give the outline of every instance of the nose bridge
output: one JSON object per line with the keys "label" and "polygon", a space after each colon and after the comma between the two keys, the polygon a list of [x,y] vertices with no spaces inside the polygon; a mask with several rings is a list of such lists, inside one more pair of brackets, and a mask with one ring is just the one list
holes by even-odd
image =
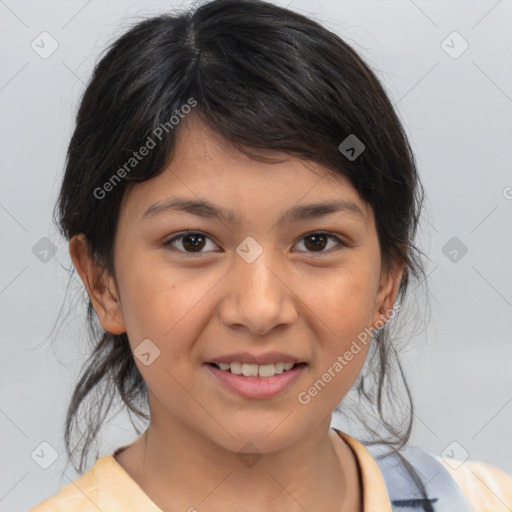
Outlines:
{"label": "nose bridge", "polygon": [[278,299],[278,295],[282,292],[279,285],[279,279],[277,279],[276,274],[281,267],[275,256],[275,251],[269,246],[263,248],[254,260],[244,258],[238,254],[234,261],[236,278],[239,282],[238,293],[245,296],[256,299],[266,300],[270,302]]}
{"label": "nose bridge", "polygon": [[223,324],[243,324],[253,332],[264,333],[272,329],[275,325],[293,322],[296,314],[290,288],[284,284],[286,277],[282,275],[284,266],[282,265],[276,252],[270,246],[262,246],[256,257],[254,252],[248,257],[255,248],[249,245],[249,251],[243,252],[244,247],[242,243],[242,253],[239,247],[235,256],[231,275],[228,295],[230,307],[223,309]]}

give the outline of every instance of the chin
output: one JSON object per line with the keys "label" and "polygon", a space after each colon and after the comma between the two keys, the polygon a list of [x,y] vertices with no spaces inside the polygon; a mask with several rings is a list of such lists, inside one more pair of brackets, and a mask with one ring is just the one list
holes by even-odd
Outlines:
{"label": "chin", "polygon": [[210,438],[217,444],[227,450],[237,453],[249,452],[254,453],[268,454],[278,452],[286,448],[301,438],[301,432],[293,428],[291,424],[284,425],[283,418],[283,414],[272,416],[275,421],[269,422],[259,422],[258,417],[261,418],[261,415],[257,415],[254,419],[249,420],[247,416],[238,422],[231,422],[226,428],[229,434],[223,428],[215,429],[221,436],[210,437],[213,431],[209,430]]}

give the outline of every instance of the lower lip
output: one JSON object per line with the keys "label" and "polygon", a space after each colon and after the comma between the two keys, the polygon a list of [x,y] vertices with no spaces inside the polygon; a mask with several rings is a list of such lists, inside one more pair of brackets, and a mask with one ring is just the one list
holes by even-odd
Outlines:
{"label": "lower lip", "polygon": [[289,388],[297,381],[304,370],[306,365],[302,364],[280,374],[270,377],[246,377],[242,375],[236,375],[228,371],[221,370],[209,364],[206,364],[208,370],[228,388],[245,398],[252,399],[267,399],[275,396]]}

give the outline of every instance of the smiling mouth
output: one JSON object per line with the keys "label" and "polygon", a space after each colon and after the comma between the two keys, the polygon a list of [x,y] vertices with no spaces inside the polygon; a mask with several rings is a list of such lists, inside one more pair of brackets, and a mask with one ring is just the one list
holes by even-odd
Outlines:
{"label": "smiling mouth", "polygon": [[285,373],[297,367],[306,365],[306,363],[301,363],[281,362],[261,365],[248,363],[233,362],[231,363],[206,363],[222,371],[245,377],[253,377],[268,378]]}

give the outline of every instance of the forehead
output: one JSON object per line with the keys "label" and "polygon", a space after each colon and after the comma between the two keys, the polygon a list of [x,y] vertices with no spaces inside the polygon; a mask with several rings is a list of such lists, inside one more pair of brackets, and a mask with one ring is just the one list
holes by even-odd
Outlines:
{"label": "forehead", "polygon": [[232,213],[249,205],[257,205],[263,209],[274,209],[278,211],[280,207],[329,201],[336,201],[347,204],[346,212],[358,209],[366,225],[372,216],[370,205],[363,201],[348,178],[314,162],[308,161],[279,151],[254,149],[251,156],[242,151],[193,115],[189,115],[180,125],[172,158],[162,173],[154,178],[130,187],[123,198],[123,207],[128,208],[139,220],[153,206],[157,206],[172,197],[186,198],[190,200],[206,200],[225,206],[226,217],[236,220]]}

